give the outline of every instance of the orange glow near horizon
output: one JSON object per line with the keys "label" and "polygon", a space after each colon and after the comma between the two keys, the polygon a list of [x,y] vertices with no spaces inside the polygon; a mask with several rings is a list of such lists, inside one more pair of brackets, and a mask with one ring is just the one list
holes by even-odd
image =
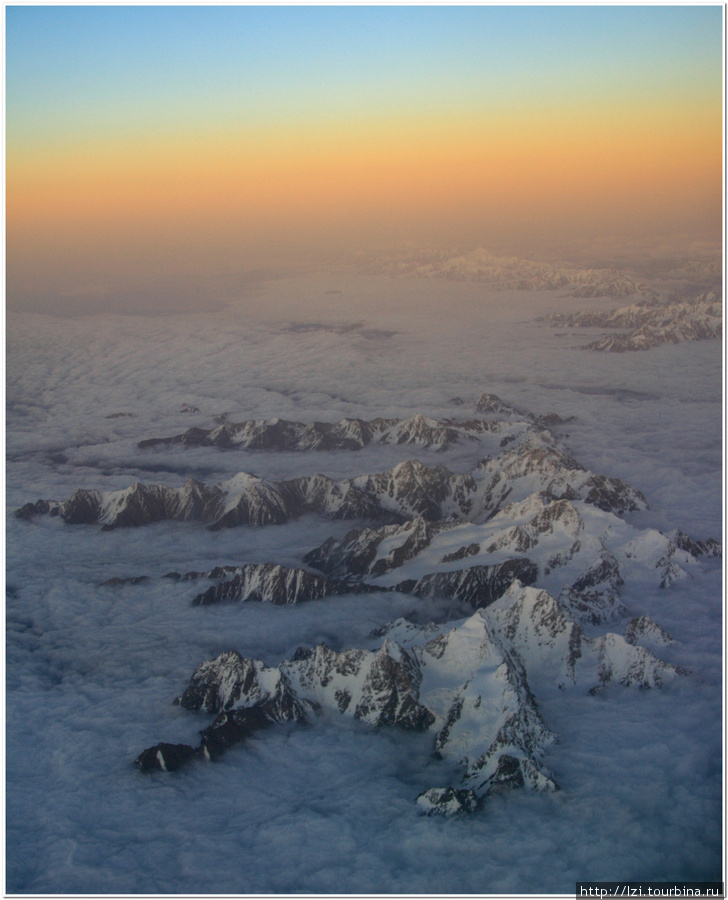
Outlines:
{"label": "orange glow near horizon", "polygon": [[[193,13],[221,26],[203,59],[194,29],[180,34],[195,62],[163,40],[167,26],[193,15],[184,9],[20,10],[10,14],[7,97],[6,206],[8,296],[20,304],[37,289],[62,291],[87,282],[90,273],[121,286],[131,275],[187,271],[204,280],[222,269],[287,266],[311,257],[320,260],[410,240],[428,246],[509,246],[513,252],[544,239],[567,257],[574,240],[641,240],[672,232],[715,241],[722,222],[722,114],[716,30],[721,11],[673,9],[528,8],[543,32],[524,27],[524,13],[495,8],[469,9],[228,9]],[[71,21],[88,30],[85,54],[78,57],[54,40]],[[406,22],[381,59],[380,23]],[[302,44],[298,30],[309,21],[330,22],[335,31],[309,30]],[[36,44],[38,23],[47,23],[45,56]],[[144,92],[130,57],[148,68]],[[116,63],[105,68],[97,50],[102,42]],[[356,20],[369,23],[366,35],[344,26]],[[253,56],[241,57],[238,48],[248,45]],[[286,26],[287,51],[279,45]],[[327,57],[315,53],[324,40]],[[147,33],[130,24],[146,22]]]}
{"label": "orange glow near horizon", "polygon": [[[675,129],[675,116],[655,114],[652,121],[638,122],[621,115],[597,121],[494,122],[458,129],[458,122],[397,129],[354,129],[337,133],[301,134],[285,143],[279,136],[253,141],[242,135],[224,135],[218,138],[160,139],[119,146],[24,157],[18,152],[8,155],[7,221],[10,235],[69,228],[81,234],[99,229],[180,229],[190,223],[221,230],[254,217],[262,228],[304,226],[307,218],[323,226],[356,228],[357,217],[390,214],[404,231],[422,216],[450,219],[462,212],[515,219],[528,216],[530,208],[551,205],[555,220],[589,206],[588,220],[623,209],[659,216],[714,215],[720,195],[722,147],[719,134],[704,127]],[[710,118],[693,111],[693,120]]]}

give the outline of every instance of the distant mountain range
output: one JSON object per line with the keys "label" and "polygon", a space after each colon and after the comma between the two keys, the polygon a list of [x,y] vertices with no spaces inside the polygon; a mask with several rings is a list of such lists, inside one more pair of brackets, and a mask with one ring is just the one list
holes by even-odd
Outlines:
{"label": "distant mountain range", "polygon": [[185,432],[171,437],[146,439],[139,442],[139,449],[145,449],[161,445],[180,444],[187,446],[212,446],[225,449],[258,450],[285,452],[301,452],[313,450],[359,450],[373,443],[377,444],[412,445],[427,449],[442,450],[466,440],[474,440],[486,433],[499,434],[515,430],[508,422],[473,420],[458,422],[449,420],[443,422],[418,414],[406,420],[378,418],[373,420],[343,419],[337,423],[314,422],[309,424],[278,419],[252,420],[236,424],[227,421],[211,429],[192,428]]}
{"label": "distant mountain range", "polygon": [[500,256],[481,248],[464,253],[426,252],[399,253],[359,263],[365,271],[420,278],[442,278],[450,280],[483,282],[494,288],[516,290],[566,290],[574,296],[586,297],[648,295],[654,293],[647,282],[613,267],[595,268],[580,266],[570,262],[537,261],[514,256]]}
{"label": "distant mountain range", "polygon": [[666,302],[646,300],[609,312],[583,311],[571,314],[550,314],[541,320],[555,326],[574,328],[629,328],[627,332],[606,335],[584,345],[583,349],[613,352],[637,351],[668,343],[718,338],[722,336],[723,303],[714,292],[708,292],[692,298],[682,298]]}

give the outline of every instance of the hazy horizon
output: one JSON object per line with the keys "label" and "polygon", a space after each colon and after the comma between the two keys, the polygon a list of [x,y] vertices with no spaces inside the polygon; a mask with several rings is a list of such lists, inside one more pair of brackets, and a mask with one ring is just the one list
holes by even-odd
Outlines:
{"label": "hazy horizon", "polygon": [[307,267],[325,267],[408,243],[427,248],[485,248],[495,253],[573,259],[652,256],[666,246],[681,254],[706,242],[720,253],[722,130],[722,7],[11,7],[6,10],[7,307],[11,310],[95,310],[212,308],[236,298],[252,280]]}

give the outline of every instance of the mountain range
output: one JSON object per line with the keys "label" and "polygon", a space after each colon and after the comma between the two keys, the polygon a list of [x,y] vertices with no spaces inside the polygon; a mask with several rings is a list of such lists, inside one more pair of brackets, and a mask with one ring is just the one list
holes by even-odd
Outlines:
{"label": "mountain range", "polygon": [[[429,788],[416,797],[420,809],[427,814],[451,814],[476,811],[495,786],[513,786],[552,791],[559,787],[544,764],[542,755],[555,738],[542,720],[531,684],[538,690],[577,690],[593,693],[608,683],[644,688],[659,687],[686,672],[655,657],[651,651],[611,632],[590,640],[549,594],[514,582],[495,602],[462,620],[434,629],[399,620],[385,630],[377,650],[353,649],[338,652],[323,644],[299,648],[291,659],[274,668],[230,650],[198,666],[178,703],[187,709],[216,715],[212,724],[202,731],[199,746],[158,744],[142,752],[135,762],[142,771],[172,770],[193,759],[212,759],[259,728],[280,721],[308,721],[321,708],[334,710],[373,726],[391,726],[432,733],[434,756],[456,763],[463,771],[457,784]],[[639,641],[639,629],[634,627],[632,637]]]}
{"label": "mountain range", "polygon": [[59,517],[69,524],[99,524],[105,529],[139,526],[165,520],[200,521],[214,529],[246,525],[262,526],[283,523],[311,512],[337,519],[360,519],[399,522],[416,516],[435,521],[454,515],[478,522],[490,517],[508,501],[521,499],[538,490],[568,499],[581,499],[602,509],[620,513],[647,507],[644,495],[619,479],[593,473],[583,468],[573,457],[558,447],[552,434],[541,426],[531,425],[529,432],[522,431],[520,441],[495,457],[484,457],[470,473],[455,473],[442,465],[428,466],[417,460],[407,460],[383,472],[336,481],[326,475],[315,475],[277,482],[243,472],[217,484],[206,484],[191,478],[179,488],[137,482],[122,490],[112,491],[79,488],[65,501],[43,499],[25,504],[15,515],[28,520],[43,514]]}
{"label": "mountain range", "polygon": [[[466,473],[410,458],[384,471],[337,480],[321,474],[274,482],[243,472],[215,485],[189,480],[181,487],[136,483],[119,491],[79,488],[65,501],[43,499],[26,503],[15,514],[30,525],[38,515],[56,516],[69,525],[98,525],[105,530],[148,525],[165,520],[192,521],[214,528],[275,526],[307,514],[355,521],[355,527],[301,553],[299,565],[281,565],[279,561],[224,563],[206,571],[168,572],[164,577],[187,591],[202,617],[211,604],[256,602],[289,605],[352,596],[362,603],[378,592],[397,592],[412,599],[412,618],[382,623],[369,637],[370,646],[334,649],[324,644],[303,647],[274,667],[230,649],[198,665],[177,701],[184,708],[209,717],[198,744],[159,743],[143,751],[135,760],[141,771],[173,770],[192,760],[214,759],[255,731],[285,721],[314,722],[318,710],[331,710],[376,727],[396,727],[431,734],[433,754],[459,775],[424,790],[415,800],[421,813],[450,815],[478,811],[491,790],[505,786],[554,791],[558,786],[544,759],[555,738],[538,705],[572,690],[594,695],[609,683],[629,688],[659,688],[688,673],[656,654],[668,656],[674,639],[638,608],[640,589],[668,590],[721,555],[721,543],[639,526],[631,514],[648,508],[643,494],[623,481],[584,469],[545,423],[562,424],[561,418],[525,415],[492,394],[483,394],[474,409],[479,418],[460,423],[415,416],[407,420],[345,420],[336,424],[254,421],[155,441],[183,449],[191,443],[252,450],[358,449],[360,440],[420,446],[432,452],[457,442],[497,441],[495,455],[485,455]],[[153,575],[132,573],[106,582],[106,588],[124,590],[149,581]],[[422,624],[416,610],[433,608],[441,609],[439,620]]]}
{"label": "mountain range", "polygon": [[720,297],[713,291],[689,298],[674,298],[668,302],[646,299],[610,312],[584,311],[572,314],[550,314],[541,320],[556,326],[572,328],[629,328],[629,331],[603,336],[583,346],[582,349],[599,351],[618,352],[646,350],[662,344],[718,338],[722,335],[723,306]]}
{"label": "mountain range", "polygon": [[442,278],[450,280],[483,282],[493,288],[515,290],[567,290],[572,296],[587,297],[649,295],[653,291],[645,280],[614,267],[588,267],[565,261],[558,262],[533,260],[514,256],[501,256],[480,248],[463,253],[442,251],[438,252],[418,251],[410,254],[398,253],[372,261],[363,262],[359,265],[364,271],[419,278]]}

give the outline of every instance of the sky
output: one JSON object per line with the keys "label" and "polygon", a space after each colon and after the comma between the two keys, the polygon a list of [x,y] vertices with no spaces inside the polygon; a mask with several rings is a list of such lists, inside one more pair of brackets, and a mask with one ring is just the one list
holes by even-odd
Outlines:
{"label": "sky", "polygon": [[7,302],[9,309],[59,309],[81,301],[99,310],[121,301],[155,304],[161,296],[210,308],[259,276],[408,241],[428,246],[506,247],[512,253],[547,246],[565,256],[576,239],[639,241],[681,234],[689,241],[720,239],[722,191],[722,10],[721,6],[528,6],[293,7],[251,6],[6,6],[6,184]]}

